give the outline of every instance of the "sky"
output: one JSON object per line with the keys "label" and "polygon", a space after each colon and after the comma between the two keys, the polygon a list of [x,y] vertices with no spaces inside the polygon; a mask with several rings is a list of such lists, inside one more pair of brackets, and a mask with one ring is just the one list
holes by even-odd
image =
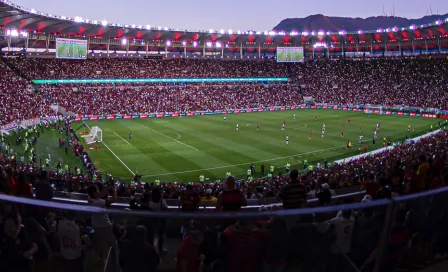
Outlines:
{"label": "sky", "polygon": [[448,0],[375,0],[371,1],[361,0],[320,0],[316,1],[306,0],[228,0],[224,1],[196,0],[73,0],[9,0],[19,5],[55,15],[73,17],[78,16],[85,19],[102,21],[106,20],[111,23],[123,24],[150,25],[154,27],[162,27],[197,30],[239,30],[243,31],[252,30],[261,31],[270,30],[285,18],[297,18],[315,14],[323,14],[329,16],[360,17],[378,16],[382,14],[383,8],[387,12],[392,11],[394,5],[396,16],[412,18],[424,17],[431,6],[434,14],[439,10],[439,14],[448,13]]}

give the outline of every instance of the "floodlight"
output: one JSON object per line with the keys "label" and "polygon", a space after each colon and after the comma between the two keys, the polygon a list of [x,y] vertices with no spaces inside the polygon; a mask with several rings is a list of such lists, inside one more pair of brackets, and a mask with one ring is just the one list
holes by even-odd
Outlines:
{"label": "floodlight", "polygon": [[78,22],[83,22],[83,19],[80,17],[76,16],[74,19],[74,21],[80,23]]}
{"label": "floodlight", "polygon": [[151,29],[151,25],[146,25],[146,29],[149,29],[147,30]]}
{"label": "floodlight", "polygon": [[171,46],[171,41],[167,40],[166,42],[166,46]]}
{"label": "floodlight", "polygon": [[127,39],[122,39],[121,41],[122,45],[126,45],[127,43]]}
{"label": "floodlight", "polygon": [[233,30],[229,29],[228,32],[228,34],[233,34]]}
{"label": "floodlight", "polygon": [[107,26],[108,22],[105,20],[104,20],[100,23],[104,26]]}
{"label": "floodlight", "polygon": [[221,34],[224,34],[225,32],[222,28],[220,31]]}

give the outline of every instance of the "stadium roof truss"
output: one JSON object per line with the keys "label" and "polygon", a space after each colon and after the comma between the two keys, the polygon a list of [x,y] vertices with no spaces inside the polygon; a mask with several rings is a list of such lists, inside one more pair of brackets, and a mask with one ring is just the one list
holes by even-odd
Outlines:
{"label": "stadium roof truss", "polygon": [[[301,31],[283,32],[265,31],[261,32],[255,31],[215,31],[211,30],[205,31],[200,31],[173,29],[158,27],[113,24],[105,21],[88,21],[78,17],[71,18],[43,13],[17,5],[7,0],[0,0],[0,38],[0,47],[12,46],[23,47],[33,46],[37,48],[48,48],[50,43],[57,37],[88,39],[92,45],[90,49],[102,48],[105,44],[120,45],[124,39],[131,46],[137,46],[162,47],[166,46],[181,47],[208,47],[216,49],[223,48],[257,48],[263,50],[274,50],[278,46],[301,46],[310,47],[314,44],[320,42],[340,48],[341,46],[354,47],[364,44],[389,44],[398,43],[403,44],[416,42],[422,44],[429,40],[433,44],[438,43],[448,44],[448,18],[439,20],[431,24],[418,26],[396,27],[367,31],[348,32],[344,31],[333,32],[315,31]],[[31,45],[19,40],[23,38],[33,40]],[[19,38],[14,40],[8,37]]]}

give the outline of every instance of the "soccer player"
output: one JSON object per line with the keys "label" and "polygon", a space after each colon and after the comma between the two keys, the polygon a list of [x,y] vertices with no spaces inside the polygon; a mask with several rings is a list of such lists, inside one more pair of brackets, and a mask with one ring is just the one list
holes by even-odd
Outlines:
{"label": "soccer player", "polygon": [[310,141],[312,137],[312,131],[311,129],[309,136]]}
{"label": "soccer player", "polygon": [[325,133],[325,129],[323,127],[322,129],[322,138],[324,138]]}
{"label": "soccer player", "polygon": [[326,125],[327,124],[323,123],[323,127],[324,131],[326,129]]}
{"label": "soccer player", "polygon": [[286,135],[286,144],[289,144],[289,137],[290,136]]}
{"label": "soccer player", "polygon": [[384,137],[383,140],[383,147],[386,147],[386,137]]}
{"label": "soccer player", "polygon": [[344,131],[341,131],[341,137],[344,137]]}
{"label": "soccer player", "polygon": [[132,133],[129,133],[128,135],[128,139],[131,140],[132,138]]}
{"label": "soccer player", "polygon": [[348,123],[349,125],[350,123],[350,119],[349,117],[347,121]]}
{"label": "soccer player", "polygon": [[227,117],[225,116],[223,117],[224,121],[227,121]]}
{"label": "soccer player", "polygon": [[362,129],[363,127],[361,123],[360,128],[360,132],[362,132]]}
{"label": "soccer player", "polygon": [[380,123],[377,123],[376,126],[377,130],[380,129]]}
{"label": "soccer player", "polygon": [[236,131],[240,130],[239,129],[239,124],[236,124]]}
{"label": "soccer player", "polygon": [[315,120],[318,120],[318,116],[316,114],[315,116]]}
{"label": "soccer player", "polygon": [[411,125],[409,123],[408,128],[408,132],[411,131]]}
{"label": "soccer player", "polygon": [[296,114],[294,114],[293,117],[294,121],[296,118]]}
{"label": "soccer player", "polygon": [[282,126],[281,130],[284,131],[285,129],[285,123],[283,123]]}
{"label": "soccer player", "polygon": [[375,130],[374,133],[374,140],[377,136],[377,130]]}
{"label": "soccer player", "polygon": [[259,126],[258,124],[256,129],[259,130]]}
{"label": "soccer player", "polygon": [[361,143],[363,139],[363,136],[359,136],[359,143]]}

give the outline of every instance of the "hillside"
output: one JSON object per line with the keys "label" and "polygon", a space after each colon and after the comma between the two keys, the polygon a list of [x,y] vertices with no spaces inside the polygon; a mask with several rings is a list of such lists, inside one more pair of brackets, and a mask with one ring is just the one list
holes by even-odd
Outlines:
{"label": "hillside", "polygon": [[414,24],[417,25],[432,23],[439,19],[447,18],[448,14],[442,15],[433,15],[427,16],[417,19],[411,19],[393,16],[382,16],[363,18],[333,17],[317,14],[302,18],[289,18],[283,20],[276,26],[272,29],[279,31],[289,31],[296,30],[300,31],[305,30],[316,30],[333,31],[344,30],[348,31],[369,30],[375,30],[381,28],[392,27],[396,26],[401,27],[406,27]]}

